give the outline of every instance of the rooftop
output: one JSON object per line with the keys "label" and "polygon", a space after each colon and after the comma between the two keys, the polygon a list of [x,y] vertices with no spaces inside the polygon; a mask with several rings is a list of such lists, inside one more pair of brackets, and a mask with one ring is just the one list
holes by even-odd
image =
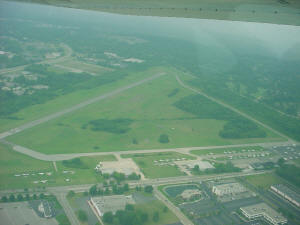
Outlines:
{"label": "rooftop", "polygon": [[265,203],[261,203],[253,205],[240,208],[244,214],[249,217],[255,217],[262,216],[266,219],[274,224],[282,224],[287,222],[286,218],[270,207]]}

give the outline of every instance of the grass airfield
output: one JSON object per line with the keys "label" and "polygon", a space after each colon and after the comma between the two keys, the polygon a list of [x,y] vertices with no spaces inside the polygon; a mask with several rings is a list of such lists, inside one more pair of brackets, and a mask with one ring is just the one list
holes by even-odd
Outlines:
{"label": "grass airfield", "polygon": [[[176,108],[173,104],[184,97],[195,94],[179,85],[174,75],[180,74],[185,80],[189,77],[176,70],[169,68],[164,68],[159,70],[166,72],[166,75],[139,86],[113,96],[61,117],[29,129],[14,135],[7,138],[7,140],[17,144],[25,146],[39,152],[47,154],[94,152],[121,151],[125,150],[166,148],[237,144],[244,143],[279,141],[281,138],[267,130],[267,138],[225,139],[220,137],[219,132],[227,121],[212,119],[200,119],[189,113]],[[159,69],[154,70],[149,70],[144,73],[139,73],[139,79],[151,75]],[[169,138],[169,143],[160,143],[159,138],[161,134],[167,134]],[[100,120],[106,124],[99,124],[107,128],[92,127],[92,122]],[[120,120],[131,121],[127,124],[119,123]],[[137,74],[132,76],[137,78]]]}

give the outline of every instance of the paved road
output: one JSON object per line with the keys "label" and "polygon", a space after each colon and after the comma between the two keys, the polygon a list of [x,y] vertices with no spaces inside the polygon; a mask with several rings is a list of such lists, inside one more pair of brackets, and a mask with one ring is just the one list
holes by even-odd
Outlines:
{"label": "paved road", "polygon": [[187,85],[183,83],[180,79],[178,75],[176,75],[176,78],[179,84],[183,87],[190,90],[207,98],[233,111],[250,120],[268,129],[282,137],[286,138],[289,142],[296,143],[296,142],[287,136],[278,131],[263,123],[250,116],[231,106],[213,97],[209,96],[206,94]]}
{"label": "paved road", "polygon": [[183,225],[193,225],[193,224],[181,211],[178,207],[177,207],[167,198],[159,191],[158,192],[157,187],[154,187],[154,196],[165,204],[169,209],[170,210],[175,214]]}
{"label": "paved road", "polygon": [[145,83],[155,79],[163,75],[165,75],[165,73],[159,73],[157,74],[147,78],[128,85],[120,88],[108,93],[95,97],[80,103],[67,109],[52,114],[37,120],[32,121],[21,126],[10,130],[0,134],[0,139],[2,139],[20,132],[25,130],[36,126],[69,113],[87,106],[91,104],[107,98],[120,93],[127,90]]}
{"label": "paved road", "polygon": [[66,194],[64,193],[53,193],[57,198],[57,199],[63,208],[71,224],[72,225],[80,225],[80,223],[73,210],[66,198]]}
{"label": "paved road", "polygon": [[91,156],[97,156],[101,155],[114,154],[118,158],[123,154],[130,154],[147,153],[170,152],[175,152],[187,154],[192,156],[197,157],[197,156],[190,153],[191,150],[202,150],[206,149],[227,148],[240,147],[255,146],[270,147],[275,145],[277,146],[284,145],[288,145],[292,143],[288,142],[280,142],[260,143],[242,144],[232,145],[214,146],[210,146],[202,147],[204,146],[194,147],[177,148],[163,149],[151,149],[129,150],[125,151],[103,152],[81,153],[59,154],[55,154],[47,155],[33,150],[26,147],[15,144],[7,141],[3,139],[0,139],[0,142],[7,145],[10,145],[14,151],[30,156],[30,157],[45,161],[58,161],[67,160],[78,157]]}

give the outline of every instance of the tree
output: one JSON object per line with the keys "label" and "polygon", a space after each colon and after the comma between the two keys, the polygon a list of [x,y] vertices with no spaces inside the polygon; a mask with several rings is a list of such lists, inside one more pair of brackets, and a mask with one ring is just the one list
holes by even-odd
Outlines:
{"label": "tree", "polygon": [[15,201],[15,195],[11,194],[10,193],[9,200],[11,202]]}
{"label": "tree", "polygon": [[20,201],[24,200],[23,199],[23,195],[22,194],[18,194],[17,196],[17,200]]}
{"label": "tree", "polygon": [[157,211],[155,211],[153,215],[153,220],[154,222],[158,222],[159,220],[159,212]]}
{"label": "tree", "polygon": [[89,194],[93,196],[97,194],[97,187],[98,186],[94,185],[90,187],[92,188],[89,189]]}
{"label": "tree", "polygon": [[281,167],[284,165],[285,161],[283,158],[279,158],[277,162],[277,164]]}
{"label": "tree", "polygon": [[71,190],[70,190],[67,195],[68,198],[73,198],[75,196],[75,192]]}
{"label": "tree", "polygon": [[200,168],[199,169],[199,165],[195,165],[193,169],[194,172],[199,172]]}
{"label": "tree", "polygon": [[36,200],[37,199],[37,195],[35,194],[33,194],[33,199]]}
{"label": "tree", "polygon": [[148,193],[152,193],[153,192],[153,188],[152,185],[147,185],[144,189],[145,192]]}
{"label": "tree", "polygon": [[159,142],[162,143],[168,143],[169,142],[169,138],[167,134],[161,134],[159,138]]}
{"label": "tree", "polygon": [[27,201],[30,200],[30,195],[27,193],[25,196],[25,198]]}
{"label": "tree", "polygon": [[8,200],[7,196],[2,196],[1,201],[3,202],[7,202]]}
{"label": "tree", "polygon": [[42,192],[39,196],[40,199],[44,199],[45,198],[45,194],[43,193]]}
{"label": "tree", "polygon": [[127,183],[123,185],[123,190],[124,192],[129,191],[129,185]]}
{"label": "tree", "polygon": [[103,217],[103,221],[106,223],[112,224],[113,222],[113,216],[112,212],[107,212],[105,213],[104,213]]}
{"label": "tree", "polygon": [[168,212],[168,207],[166,205],[163,210],[164,213]]}
{"label": "tree", "polygon": [[134,211],[134,205],[130,204],[126,204],[125,209],[125,211]]}
{"label": "tree", "polygon": [[88,219],[86,211],[82,210],[78,210],[77,213],[78,219],[83,222],[86,222]]}

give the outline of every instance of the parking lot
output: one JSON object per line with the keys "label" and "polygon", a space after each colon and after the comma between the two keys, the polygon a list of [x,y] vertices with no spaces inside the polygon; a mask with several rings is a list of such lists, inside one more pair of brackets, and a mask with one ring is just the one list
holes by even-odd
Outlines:
{"label": "parking lot", "polygon": [[58,225],[57,221],[53,218],[49,219],[42,218],[37,215],[32,208],[30,208],[27,202],[18,202],[16,203],[0,203],[0,225],[27,225],[25,224],[32,225]]}

